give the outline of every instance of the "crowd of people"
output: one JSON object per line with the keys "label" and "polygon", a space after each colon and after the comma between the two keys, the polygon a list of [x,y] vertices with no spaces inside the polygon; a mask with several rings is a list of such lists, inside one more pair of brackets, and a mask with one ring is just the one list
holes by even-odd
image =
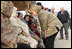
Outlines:
{"label": "crowd of people", "polygon": [[[69,16],[69,14],[66,10],[65,11],[63,7],[61,7],[59,12],[58,12],[56,16],[54,12],[55,8],[53,6],[51,9],[45,8],[43,6],[39,1],[38,3],[31,5],[31,6],[28,12],[30,14],[27,14],[23,16],[23,13],[19,12],[17,12],[17,8],[15,7],[13,7],[12,11],[13,9],[13,11],[9,17],[9,15],[5,15],[6,13],[4,14],[2,10],[1,11],[1,47],[4,48],[54,48],[54,44],[55,38],[59,31],[60,31],[60,40],[63,39],[64,39],[63,36],[63,27],[65,30],[66,39],[67,41],[69,37],[68,34],[68,29],[69,25],[67,24],[70,24],[70,29],[71,27],[71,20]],[[7,2],[6,4],[8,4]]]}

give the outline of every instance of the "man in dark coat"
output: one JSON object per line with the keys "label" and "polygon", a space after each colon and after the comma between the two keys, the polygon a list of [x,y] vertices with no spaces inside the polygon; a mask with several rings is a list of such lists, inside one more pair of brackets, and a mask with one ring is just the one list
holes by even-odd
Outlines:
{"label": "man in dark coat", "polygon": [[65,36],[67,41],[68,39],[68,21],[70,20],[69,13],[65,10],[64,10],[63,6],[61,9],[60,7],[60,10],[57,15],[58,19],[62,22],[63,25],[60,31],[60,34],[61,38],[59,39],[63,39],[63,27],[65,31]]}

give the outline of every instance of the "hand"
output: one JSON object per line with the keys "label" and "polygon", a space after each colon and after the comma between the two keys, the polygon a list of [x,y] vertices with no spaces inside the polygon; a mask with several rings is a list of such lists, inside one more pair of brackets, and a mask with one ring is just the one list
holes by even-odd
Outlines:
{"label": "hand", "polygon": [[45,31],[45,39],[48,32],[47,28]]}
{"label": "hand", "polygon": [[45,33],[46,35],[48,31],[48,30],[46,28]]}
{"label": "hand", "polygon": [[13,44],[17,43],[16,42],[16,38],[14,38],[8,43]]}

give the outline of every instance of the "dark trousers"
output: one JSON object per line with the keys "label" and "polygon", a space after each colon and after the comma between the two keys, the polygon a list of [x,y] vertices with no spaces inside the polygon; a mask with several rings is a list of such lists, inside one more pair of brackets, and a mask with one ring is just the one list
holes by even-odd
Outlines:
{"label": "dark trousers", "polygon": [[67,23],[63,23],[63,25],[60,31],[60,37],[63,38],[63,27],[65,31],[65,37],[68,38],[68,21]]}
{"label": "dark trousers", "polygon": [[68,29],[70,27],[71,30],[71,18],[68,23]]}
{"label": "dark trousers", "polygon": [[17,48],[31,48],[29,45],[22,43],[17,43]]}
{"label": "dark trousers", "polygon": [[43,41],[46,48],[54,48],[54,41],[57,34],[56,32],[55,34],[51,35],[51,36],[46,38],[45,40],[43,37]]}

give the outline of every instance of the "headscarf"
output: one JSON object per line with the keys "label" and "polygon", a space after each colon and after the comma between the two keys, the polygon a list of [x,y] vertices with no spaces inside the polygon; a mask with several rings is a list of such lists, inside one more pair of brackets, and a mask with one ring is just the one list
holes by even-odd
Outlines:
{"label": "headscarf", "polygon": [[26,23],[23,17],[23,14],[20,12],[18,12],[17,15],[18,17],[18,13],[20,13],[22,17],[21,21],[22,19],[22,22]]}

